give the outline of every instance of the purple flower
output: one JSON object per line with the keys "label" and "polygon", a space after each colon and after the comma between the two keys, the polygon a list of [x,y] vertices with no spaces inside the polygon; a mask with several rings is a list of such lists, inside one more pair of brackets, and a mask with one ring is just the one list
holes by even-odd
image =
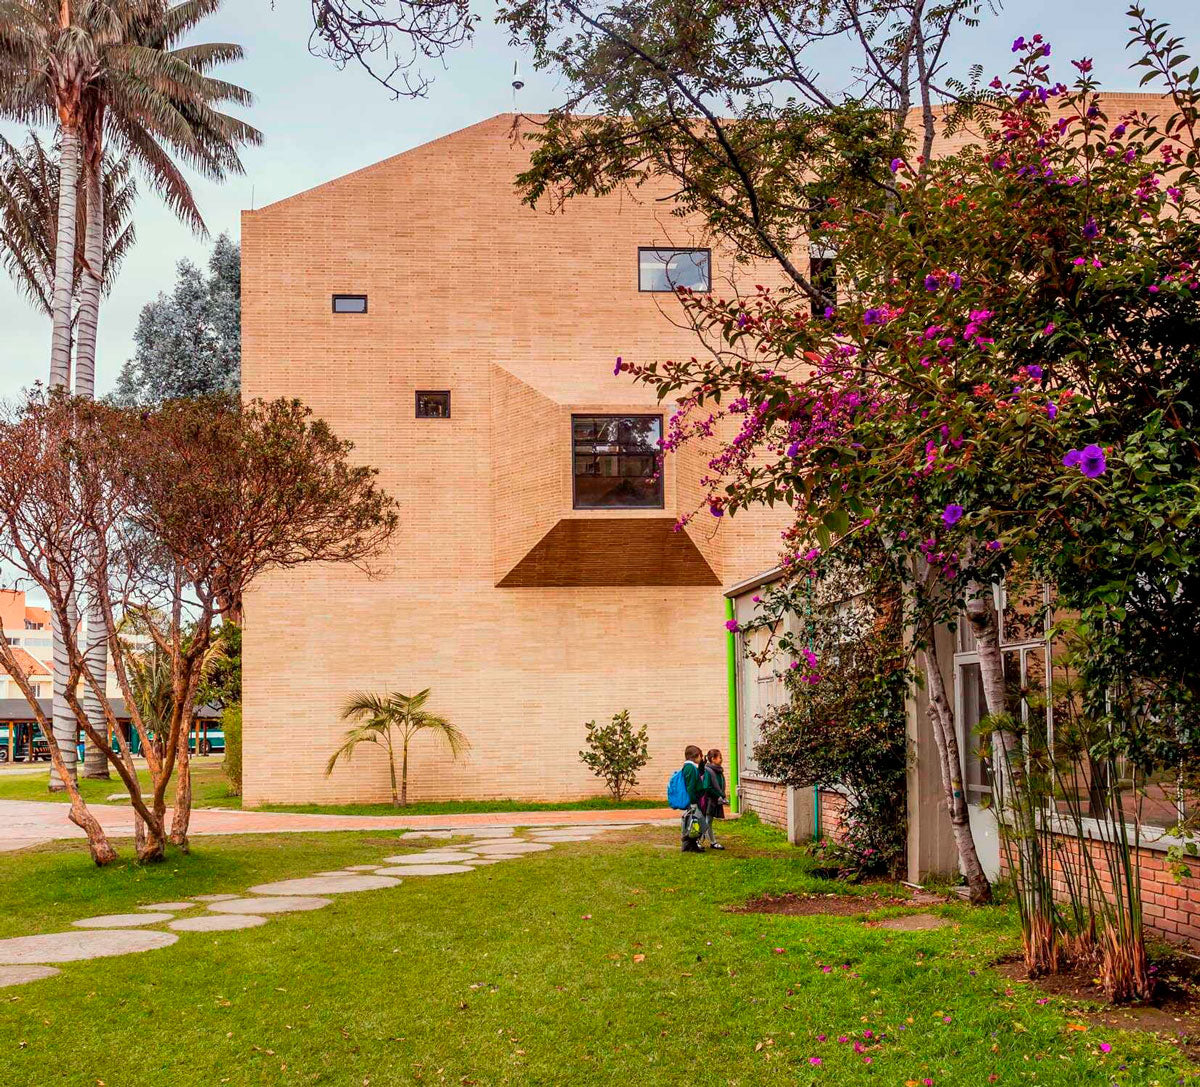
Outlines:
{"label": "purple flower", "polygon": [[799,454],[800,448],[799,442],[794,442],[787,447],[786,456],[794,458]]}
{"label": "purple flower", "polygon": [[1063,456],[1061,462],[1064,467],[1075,467],[1079,466],[1081,458],[1081,454],[1079,450],[1075,449],[1071,449]]}
{"label": "purple flower", "polygon": [[1041,380],[1043,376],[1043,369],[1040,365],[1032,364],[1025,367],[1026,373],[1032,378],[1036,380]]}
{"label": "purple flower", "polygon": [[880,308],[872,308],[864,312],[863,319],[864,324],[869,326],[874,325],[881,325],[885,323],[885,318],[884,311]]}
{"label": "purple flower", "polygon": [[1106,472],[1106,458],[1103,450],[1099,445],[1091,444],[1082,449],[1079,466],[1084,476],[1093,480]]}
{"label": "purple flower", "polygon": [[1046,404],[1046,411],[1049,419],[1051,420],[1055,419],[1058,413],[1058,408],[1052,401]]}
{"label": "purple flower", "polygon": [[957,523],[962,517],[965,511],[961,505],[951,503],[946,506],[942,515],[942,520],[947,526],[951,526]]}
{"label": "purple flower", "polygon": [[1042,56],[1047,57],[1051,55],[1051,46],[1047,43],[1042,50]]}
{"label": "purple flower", "polygon": [[[992,551],[1001,551],[1002,545],[1000,540],[993,540],[988,542],[986,546],[987,550]],[[972,975],[974,975],[975,971],[971,971]]]}
{"label": "purple flower", "polygon": [[1026,45],[1026,40],[1023,36],[1019,36],[1014,40],[1011,51],[1014,53],[1021,51]]}
{"label": "purple flower", "polygon": [[616,362],[614,368],[614,375],[619,375],[622,371],[624,367],[622,357],[617,357]]}
{"label": "purple flower", "polygon": [[892,173],[895,174],[903,167],[903,160],[898,157],[891,159],[890,168]]}
{"label": "purple flower", "polygon": [[1082,232],[1084,237],[1090,240],[1099,236],[1099,227],[1094,217],[1089,216],[1084,225]]}
{"label": "purple flower", "polygon": [[726,629],[731,632],[737,632],[740,628],[738,622],[732,619],[726,622],[725,625]]}
{"label": "purple flower", "polygon": [[833,318],[835,311],[833,307],[826,307],[823,314],[824,318],[828,320]]}
{"label": "purple flower", "polygon": [[956,273],[952,273],[949,277],[949,281],[953,290],[960,290],[962,285],[962,280],[960,275]]}
{"label": "purple flower", "polygon": [[745,328],[748,321],[748,317],[743,313],[738,315],[737,322],[737,326],[740,328]]}
{"label": "purple flower", "polygon": [[940,281],[936,275],[930,274],[925,277],[924,286],[927,292],[934,292],[938,290],[940,285]]}

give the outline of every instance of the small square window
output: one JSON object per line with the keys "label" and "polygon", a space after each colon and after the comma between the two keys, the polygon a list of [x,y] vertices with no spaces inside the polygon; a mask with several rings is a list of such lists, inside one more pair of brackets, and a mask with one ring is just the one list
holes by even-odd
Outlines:
{"label": "small square window", "polygon": [[451,412],[450,391],[416,391],[416,417],[431,419],[450,418]]}
{"label": "small square window", "polygon": [[700,292],[711,291],[711,254],[709,249],[648,248],[643,247],[638,250],[639,268],[639,290],[643,292],[672,292],[681,287]]}
{"label": "small square window", "polygon": [[368,299],[366,295],[335,294],[332,297],[332,312],[336,314],[366,314],[368,310]]}

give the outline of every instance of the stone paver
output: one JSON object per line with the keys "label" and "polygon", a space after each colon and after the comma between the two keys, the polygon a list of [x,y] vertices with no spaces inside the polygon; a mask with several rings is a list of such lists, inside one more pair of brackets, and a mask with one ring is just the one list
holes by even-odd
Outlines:
{"label": "stone paver", "polygon": [[438,864],[430,863],[391,868],[385,868],[377,870],[380,875],[415,876],[436,876],[467,872],[472,870],[467,864]]}
{"label": "stone paver", "polygon": [[596,835],[561,835],[553,837],[538,837],[533,840],[542,843],[552,844],[561,843],[570,843],[591,841],[595,839]]}
{"label": "stone paver", "polygon": [[484,857],[478,857],[470,861],[464,863],[474,868],[500,863],[507,860],[518,859],[523,855],[515,854],[513,855],[496,855]]}
{"label": "stone paver", "polygon": [[530,853],[553,849],[552,845],[545,843],[526,842],[517,841],[502,844],[475,846],[470,847],[472,852],[481,855],[509,854],[522,853]]}
{"label": "stone paver", "polygon": [[161,911],[179,911],[191,909],[196,907],[197,903],[189,901],[176,901],[172,902],[158,903],[139,906],[139,910],[160,912]]}
{"label": "stone paver", "polygon": [[883,928],[895,931],[904,931],[908,932],[933,930],[944,927],[950,923],[946,918],[937,915],[920,913],[897,916],[878,922],[877,927]]}
{"label": "stone paver", "polygon": [[241,896],[235,894],[223,893],[215,893],[211,894],[202,894],[193,896],[196,902],[215,902],[235,900]]}
{"label": "stone paver", "polygon": [[[189,833],[194,836],[252,833],[294,833],[316,831],[373,830],[407,830],[406,838],[414,838],[421,833],[444,839],[465,834],[505,834],[517,826],[560,827],[591,826],[612,827],[659,823],[666,825],[678,822],[678,815],[665,808],[617,812],[570,811],[526,813],[467,813],[455,815],[406,815],[386,816],[318,815],[197,808],[192,811]],[[59,838],[82,838],[84,832],[69,822],[67,805],[49,802],[0,800],[0,853]],[[132,837],[134,812],[128,804],[93,804],[88,807],[112,837]]]}
{"label": "stone paver", "polygon": [[0,965],[19,965],[57,963],[114,956],[151,950],[169,946],[177,941],[178,937],[172,933],[156,930],[105,930],[79,930],[21,937],[0,941]]}
{"label": "stone paver", "polygon": [[400,865],[432,863],[456,863],[471,859],[476,855],[472,852],[452,851],[426,851],[418,853],[387,857],[383,859],[384,863]]}
{"label": "stone paver", "polygon": [[371,872],[378,868],[380,864],[357,864],[355,865],[350,865],[345,867],[344,871],[352,873],[355,872]]}
{"label": "stone paver", "polygon": [[250,888],[250,893],[266,895],[301,896],[347,893],[381,889],[398,886],[399,880],[377,875],[340,873],[297,878],[256,885]]}
{"label": "stone paver", "polygon": [[219,913],[246,914],[268,914],[316,910],[332,904],[332,899],[319,897],[283,896],[272,897],[236,898],[232,900],[217,902],[210,905],[209,910]]}
{"label": "stone paver", "polygon": [[160,923],[171,920],[174,915],[167,913],[138,912],[134,913],[119,914],[96,916],[78,920],[71,922],[75,927],[91,929],[123,929]]}
{"label": "stone paver", "polygon": [[0,988],[24,984],[57,975],[62,971],[54,967],[37,965],[8,966],[0,966]]}
{"label": "stone paver", "polygon": [[168,927],[173,930],[195,932],[206,932],[227,931],[255,927],[265,924],[269,920],[266,916],[251,914],[210,914],[174,920]]}

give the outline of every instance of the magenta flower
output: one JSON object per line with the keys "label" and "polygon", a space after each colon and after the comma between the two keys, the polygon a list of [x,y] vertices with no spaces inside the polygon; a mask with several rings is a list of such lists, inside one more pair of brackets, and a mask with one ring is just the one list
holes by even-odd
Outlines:
{"label": "magenta flower", "polygon": [[622,372],[623,368],[623,362],[622,357],[617,357],[616,362],[614,368],[614,375],[618,375]]}
{"label": "magenta flower", "polygon": [[824,1063],[820,1057],[812,1057],[808,1059],[811,1066],[820,1066]]}
{"label": "magenta flower", "polygon": [[827,1036],[824,1034],[818,1034],[816,1039],[820,1042],[824,1042],[827,1040]]}
{"label": "magenta flower", "polygon": [[1043,328],[1043,334],[1047,336],[1052,335],[1055,330],[1056,326],[1054,322],[1050,322]]}
{"label": "magenta flower", "polygon": [[1102,1042],[1099,1047],[1102,1053],[1107,1053],[1111,1052],[1112,1048],[1111,1044],[1106,1042]]}
{"label": "magenta flower", "polygon": [[847,1036],[843,1035],[838,1037],[837,1041],[842,1044],[846,1044],[849,1040]]}
{"label": "magenta flower", "polygon": [[737,632],[740,628],[738,622],[732,619],[726,622],[725,625],[726,629],[731,632]]}
{"label": "magenta flower", "polygon": [[961,505],[951,503],[946,506],[942,515],[942,520],[947,526],[951,526],[957,523],[962,517],[965,511]]}

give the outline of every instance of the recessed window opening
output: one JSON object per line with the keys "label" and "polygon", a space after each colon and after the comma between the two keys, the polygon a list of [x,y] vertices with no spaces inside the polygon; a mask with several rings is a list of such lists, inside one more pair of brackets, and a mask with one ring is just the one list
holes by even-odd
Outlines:
{"label": "recessed window opening", "polygon": [[661,248],[641,247],[638,252],[639,264],[639,290],[643,292],[672,292],[682,287],[699,292],[711,291],[711,251],[706,248]]}
{"label": "recessed window opening", "polygon": [[443,390],[438,391],[418,390],[416,394],[416,408],[415,413],[417,418],[434,419],[450,418],[451,412],[451,395],[449,391]]}
{"label": "recessed window opening", "polygon": [[574,509],[634,508],[664,508],[663,479],[659,463],[660,442],[662,435],[662,415],[606,415],[576,415],[572,417]]}
{"label": "recessed window opening", "polygon": [[332,299],[332,311],[336,314],[366,314],[368,310],[368,295],[350,294],[333,294]]}

